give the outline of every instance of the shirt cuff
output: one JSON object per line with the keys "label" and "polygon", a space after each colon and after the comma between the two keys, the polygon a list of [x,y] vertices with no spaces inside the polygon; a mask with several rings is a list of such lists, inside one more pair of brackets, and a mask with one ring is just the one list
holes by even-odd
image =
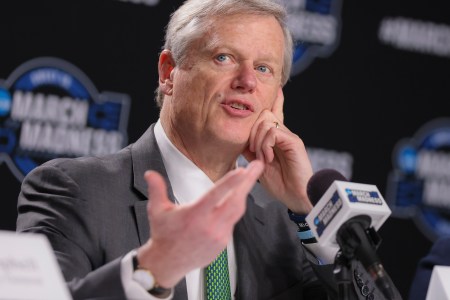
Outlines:
{"label": "shirt cuff", "polygon": [[334,247],[326,247],[319,245],[306,220],[306,215],[299,215],[295,213],[288,209],[288,213],[290,220],[294,222],[298,227],[297,236],[301,241],[303,246],[315,257],[319,265],[329,264],[333,264],[337,253],[340,248]]}
{"label": "shirt cuff", "polygon": [[298,238],[302,241],[303,244],[313,244],[317,242],[307,222],[306,221],[306,215],[299,215],[293,212],[289,209],[288,208],[288,213],[290,220],[296,224],[298,228],[297,234]]}
{"label": "shirt cuff", "polygon": [[149,293],[138,283],[132,279],[133,269],[132,258],[134,250],[124,256],[121,261],[121,279],[122,283],[125,293],[127,299],[131,299],[154,300],[169,300],[173,298],[174,291],[173,287],[169,296],[165,298],[161,298],[154,296]]}

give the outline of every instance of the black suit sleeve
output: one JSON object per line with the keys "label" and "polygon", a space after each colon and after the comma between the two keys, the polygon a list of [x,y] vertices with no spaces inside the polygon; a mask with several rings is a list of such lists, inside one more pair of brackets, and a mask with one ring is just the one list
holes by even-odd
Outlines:
{"label": "black suit sleeve", "polygon": [[103,265],[99,243],[99,234],[96,229],[95,217],[88,203],[80,195],[79,185],[67,174],[63,168],[48,163],[35,169],[24,179],[18,201],[18,208],[17,231],[44,234],[50,241],[60,267],[74,299],[126,299],[120,279],[120,258]]}

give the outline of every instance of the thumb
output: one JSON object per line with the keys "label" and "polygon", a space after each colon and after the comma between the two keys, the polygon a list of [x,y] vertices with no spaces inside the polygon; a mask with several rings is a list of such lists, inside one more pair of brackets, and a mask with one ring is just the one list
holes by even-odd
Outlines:
{"label": "thumb", "polygon": [[280,87],[275,101],[271,110],[279,120],[283,123],[284,121],[283,105],[284,103],[284,96],[282,88]]}
{"label": "thumb", "polygon": [[163,177],[158,173],[154,171],[146,171],[144,175],[144,179],[146,180],[148,188],[148,199],[149,199],[147,207],[147,211],[149,215],[153,215],[157,214],[170,207],[171,203],[168,198],[167,191],[167,186],[165,182]]}

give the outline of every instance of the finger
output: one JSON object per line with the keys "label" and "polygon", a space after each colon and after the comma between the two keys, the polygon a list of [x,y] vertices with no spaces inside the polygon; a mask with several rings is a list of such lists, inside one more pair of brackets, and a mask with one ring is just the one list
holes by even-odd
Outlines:
{"label": "finger", "polygon": [[267,134],[265,136],[262,142],[261,147],[261,152],[262,152],[265,159],[265,163],[269,164],[270,163],[272,162],[275,156],[274,149],[276,142],[277,137],[276,136],[273,132],[275,131],[273,130],[269,130]]}
{"label": "finger", "polygon": [[[226,195],[220,204],[216,209],[215,213],[219,216],[221,220],[227,220],[232,222],[233,224],[239,220],[245,212],[247,196],[254,185],[256,181],[261,175],[264,169],[264,162],[257,160],[251,161],[242,174],[246,180],[242,180],[240,184],[231,189]],[[228,222],[221,222],[221,224],[225,224]]]}
{"label": "finger", "polygon": [[[262,173],[264,169],[264,164],[260,161],[256,160],[251,162],[247,165],[246,169],[248,177],[250,177],[253,182],[257,180]],[[248,192],[252,186],[251,184],[249,189],[248,187]]]}
{"label": "finger", "polygon": [[250,151],[255,152],[256,152],[257,148],[257,138],[259,135],[261,130],[261,126],[264,126],[264,124],[269,124],[269,122],[271,126],[274,126],[274,121],[276,121],[276,118],[272,112],[268,110],[263,110],[265,111],[262,111],[258,118],[255,122],[251,130],[249,140],[249,147]]}
{"label": "finger", "polygon": [[226,201],[230,200],[231,202],[235,201],[240,202],[239,198],[245,199],[253,186],[258,179],[261,175],[264,169],[264,163],[258,160],[254,160],[248,164],[246,168],[239,174],[241,177],[237,185],[230,189],[230,192],[226,194],[222,201]]}
{"label": "finger", "polygon": [[281,121],[280,126],[284,121],[284,115],[283,111],[284,99],[284,95],[282,89],[282,87],[280,87],[278,91],[277,98],[276,98],[271,110],[273,114],[277,117],[277,119]]}
{"label": "finger", "polygon": [[147,208],[148,214],[151,215],[157,214],[162,211],[168,208],[171,203],[168,198],[167,191],[167,187],[163,177],[158,173],[154,171],[147,171],[144,175],[144,179],[146,180],[148,188],[148,198],[149,200]]}
{"label": "finger", "polygon": [[249,145],[248,147],[249,151],[255,153],[256,148],[255,145],[255,139],[258,129],[259,126],[262,120],[260,115],[253,125],[250,132],[249,141]]}
{"label": "finger", "polygon": [[196,203],[206,214],[221,204],[225,199],[227,199],[232,192],[237,191],[244,192],[248,189],[247,193],[262,173],[264,166],[260,161],[254,161],[249,163],[245,169],[239,168],[229,172],[223,178],[219,180],[211,190]]}
{"label": "finger", "polygon": [[[257,131],[254,141],[255,151],[257,159],[264,160],[262,161],[267,162],[267,158],[265,156],[266,152],[264,151],[263,146],[264,141],[272,141],[274,137],[273,137],[278,130],[280,130],[275,127],[276,126],[273,121],[265,121],[260,124]],[[267,139],[268,134],[272,136],[272,138],[271,139]],[[267,146],[268,144],[264,145]],[[274,146],[275,144],[271,145]]]}
{"label": "finger", "polygon": [[256,155],[250,150],[250,146],[248,147],[244,150],[242,154],[248,162],[250,162],[256,159]]}
{"label": "finger", "polygon": [[240,182],[241,178],[240,174],[243,172],[243,168],[238,168],[229,172],[223,177],[218,181],[215,184],[212,189],[211,189],[195,203],[199,210],[202,210],[202,213],[207,213],[220,203],[229,192],[235,186]]}

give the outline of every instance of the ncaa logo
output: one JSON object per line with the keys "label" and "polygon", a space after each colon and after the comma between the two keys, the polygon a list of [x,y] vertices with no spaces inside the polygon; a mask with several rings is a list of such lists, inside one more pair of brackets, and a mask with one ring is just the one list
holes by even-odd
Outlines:
{"label": "ncaa logo", "polygon": [[59,157],[71,157],[109,154],[117,151],[127,144],[126,130],[128,119],[130,100],[128,95],[112,92],[99,92],[85,74],[73,65],[59,58],[47,57],[42,57],[23,63],[4,81],[0,81],[0,163],[5,162],[11,171],[19,181],[29,172],[38,165],[48,160]]}
{"label": "ncaa logo", "polygon": [[419,229],[432,241],[442,235],[450,235],[450,118],[440,118],[431,121],[421,127],[415,135],[411,138],[400,140],[393,151],[393,160],[394,170],[390,173],[387,186],[387,199],[393,209],[393,216],[404,218],[413,218]]}
{"label": "ncaa logo", "polygon": [[341,13],[342,0],[282,0],[288,12],[288,27],[290,28],[294,42],[294,48],[293,63],[291,75],[293,76],[298,74],[308,67],[311,62],[317,57],[326,57],[332,54],[337,47],[339,43],[341,23],[340,13]]}

